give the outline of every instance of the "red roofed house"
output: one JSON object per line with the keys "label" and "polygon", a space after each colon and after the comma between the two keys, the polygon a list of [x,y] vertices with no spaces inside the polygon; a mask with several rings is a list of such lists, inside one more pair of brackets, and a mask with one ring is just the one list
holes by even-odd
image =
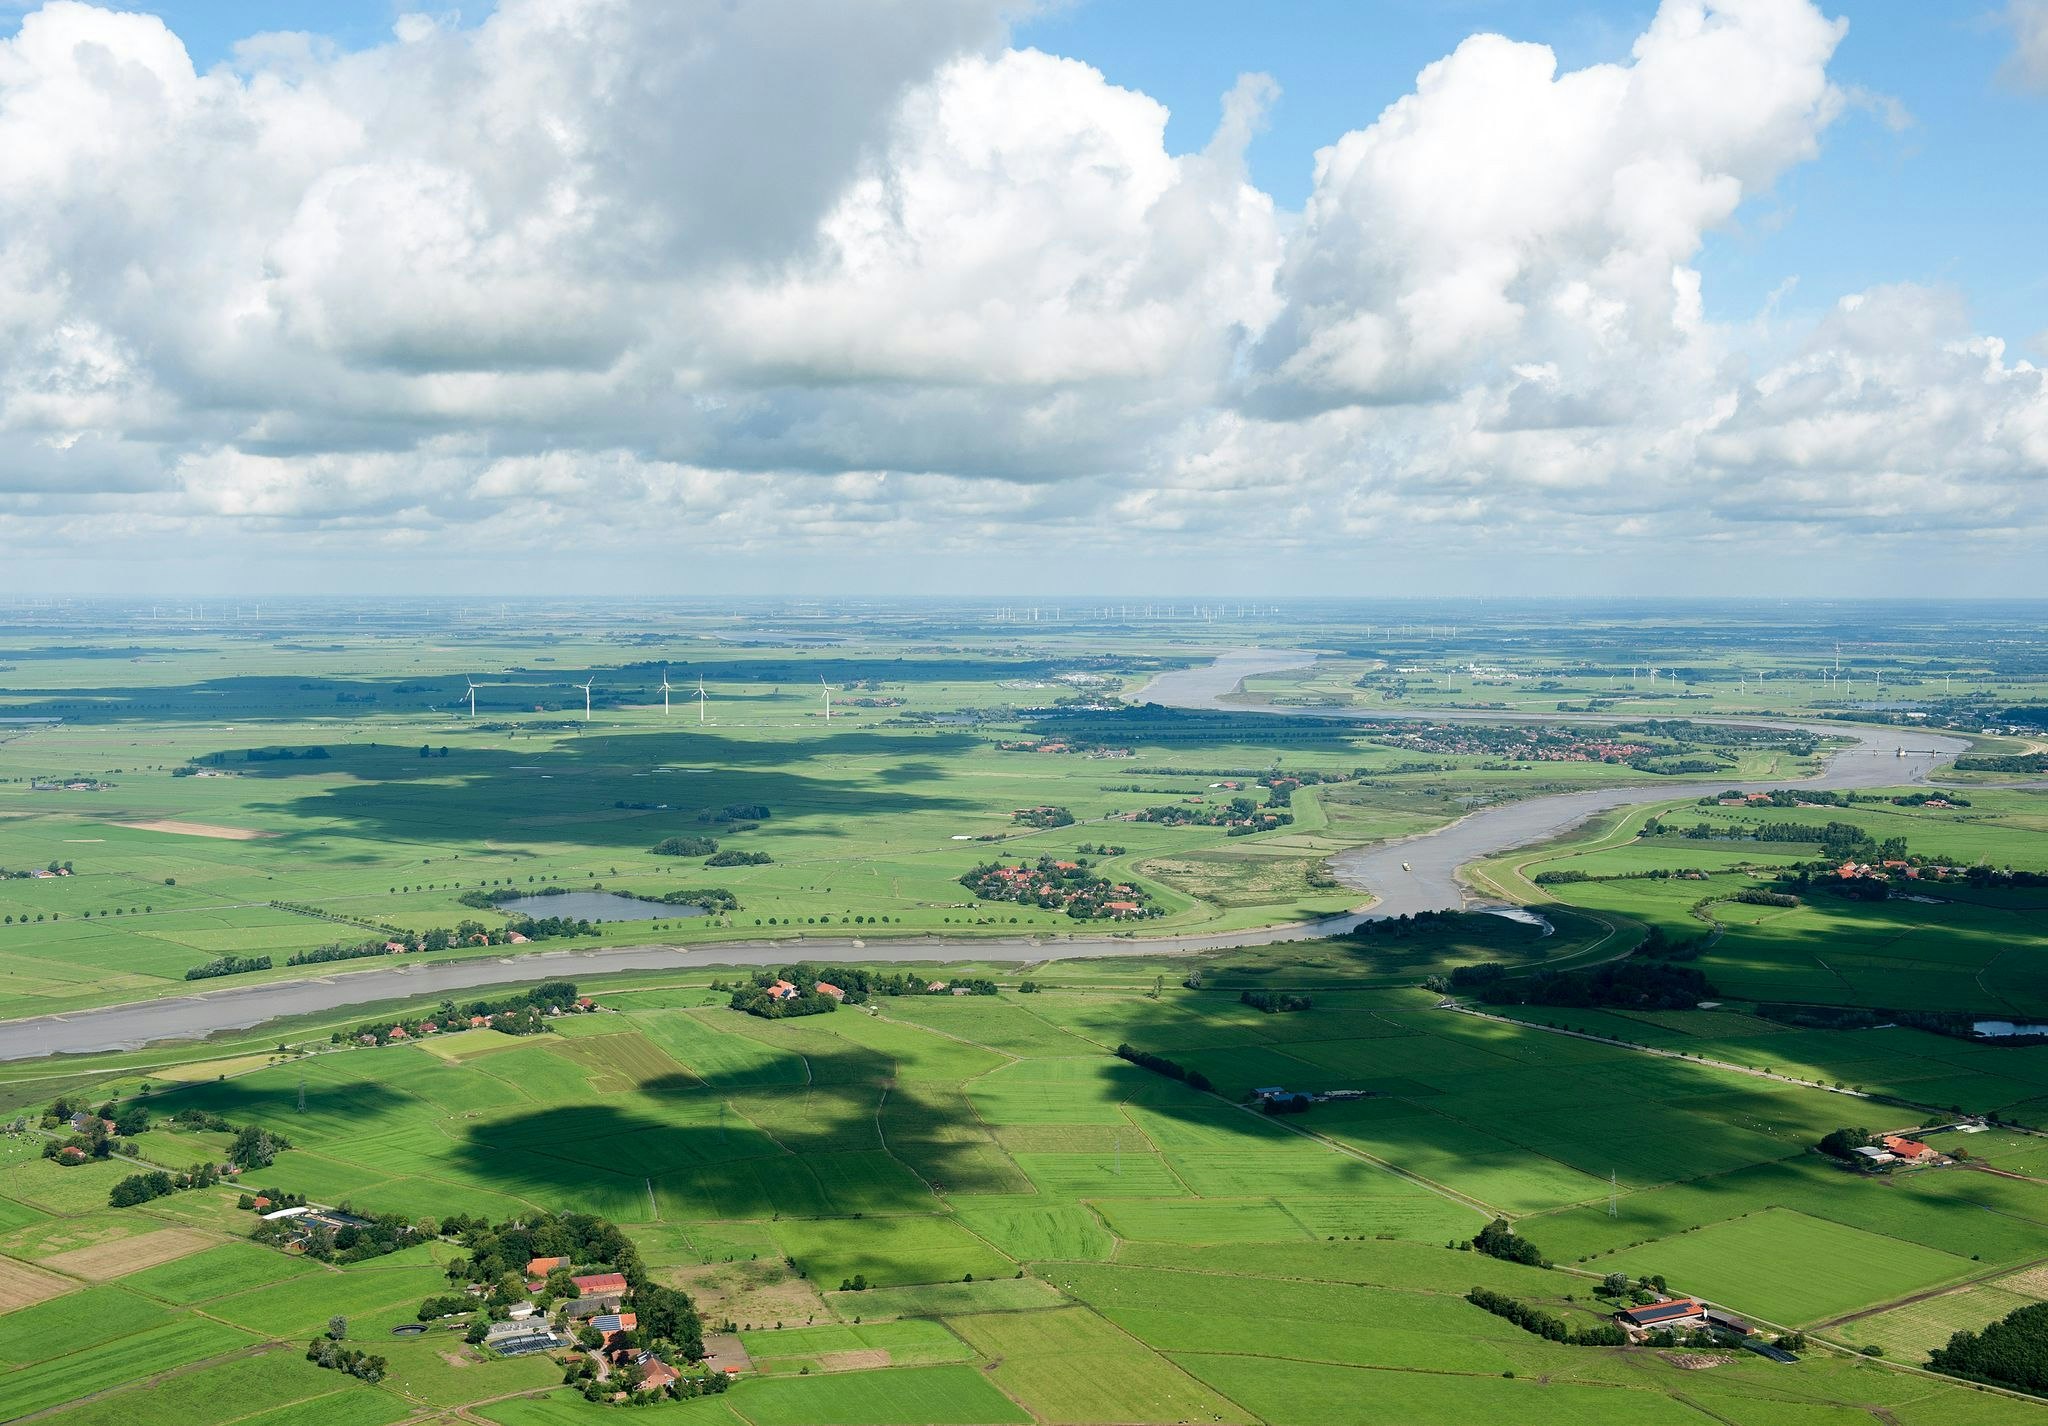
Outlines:
{"label": "red roofed house", "polygon": [[403,1040],[409,1038],[408,1033],[403,1026],[393,1026],[389,1033],[389,1038],[395,1040]]}
{"label": "red roofed house", "polygon": [[1706,1310],[1706,1304],[1692,1298],[1676,1298],[1624,1309],[1617,1314],[1627,1325],[1639,1328],[1649,1328],[1675,1325],[1701,1318]]}
{"label": "red roofed house", "polygon": [[506,935],[506,942],[512,945],[527,944],[529,940],[526,936],[515,931],[508,931]]}
{"label": "red roofed house", "polygon": [[844,1001],[845,993],[843,989],[829,982],[819,981],[816,985],[817,993],[827,996],[837,1001]]}
{"label": "red roofed house", "polygon": [[589,1326],[606,1336],[606,1350],[616,1349],[624,1345],[623,1336],[637,1327],[637,1314],[630,1312],[622,1312],[597,1315],[589,1319]]}
{"label": "red roofed house", "polygon": [[797,986],[785,980],[778,980],[769,987],[767,992],[771,999],[780,1000],[795,998],[800,994]]}
{"label": "red roofed house", "polygon": [[544,1279],[557,1268],[572,1265],[569,1258],[556,1256],[535,1257],[526,1265],[526,1276],[530,1279]]}
{"label": "red roofed house", "polygon": [[640,1364],[641,1380],[638,1391],[654,1391],[663,1389],[677,1381],[680,1374],[675,1368],[655,1357],[649,1357],[645,1362]]}
{"label": "red roofed house", "polygon": [[1936,1152],[1932,1147],[1921,1142],[1893,1135],[1884,1135],[1881,1141],[1887,1149],[1902,1159],[1915,1160],[1933,1156]]}
{"label": "red roofed house", "polygon": [[403,943],[396,941],[387,941],[385,944],[385,950],[389,953],[401,953],[405,952],[407,948]]}
{"label": "red roofed house", "polygon": [[581,1297],[590,1297],[605,1294],[623,1294],[627,1289],[627,1282],[621,1273],[605,1273],[572,1277],[572,1284]]}

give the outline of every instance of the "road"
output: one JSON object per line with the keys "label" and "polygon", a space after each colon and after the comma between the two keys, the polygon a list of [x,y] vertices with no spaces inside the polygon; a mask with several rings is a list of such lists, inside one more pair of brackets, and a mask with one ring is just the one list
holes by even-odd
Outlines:
{"label": "road", "polygon": [[[616,972],[673,970],[686,966],[763,966],[791,961],[929,963],[968,960],[1031,964],[1050,960],[1207,951],[1312,939],[1348,930],[1363,920],[1468,904],[1456,870],[1473,861],[1553,836],[1605,810],[1687,796],[1699,783],[1598,789],[1538,798],[1478,811],[1428,834],[1338,854],[1329,863],[1342,883],[1377,898],[1369,910],[1286,926],[1221,933],[1135,937],[1084,933],[1065,937],[924,937],[910,940],[840,937],[745,940],[694,949],[649,945],[444,961],[416,960],[299,980],[283,980],[0,1023],[0,1061],[127,1049],[254,1027],[276,1019],[389,1000],[427,998],[552,977],[577,978]],[[1363,721],[1402,719],[1618,723],[1640,719],[1557,715],[1248,707],[1220,702],[1249,675],[1304,666],[1314,658],[1298,651],[1253,649],[1228,652],[1208,666],[1162,675],[1139,695],[1165,706]],[[1788,785],[1842,789],[1914,783],[1967,744],[1918,731],[1905,736],[1920,752],[1894,757],[1901,735],[1842,726],[1749,719],[1731,721],[1855,738],[1856,745],[1835,755],[1822,776],[1802,783],[1730,784],[1748,791]]]}

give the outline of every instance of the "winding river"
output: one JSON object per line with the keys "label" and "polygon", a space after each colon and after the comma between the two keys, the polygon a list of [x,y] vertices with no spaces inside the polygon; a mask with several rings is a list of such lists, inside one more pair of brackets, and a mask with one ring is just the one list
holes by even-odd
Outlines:
{"label": "winding river", "polygon": [[[407,963],[0,1022],[0,1061],[125,1049],[258,1026],[271,1020],[396,999],[428,998],[537,979],[696,966],[763,966],[792,960],[939,963],[962,958],[1013,963],[1226,949],[1316,938],[1351,928],[1363,920],[1468,904],[1456,871],[1473,861],[1551,837],[1603,811],[1687,796],[1699,783],[1604,788],[1546,796],[1477,811],[1447,826],[1414,837],[1340,853],[1329,863],[1341,882],[1375,898],[1369,910],[1276,928],[1219,933],[1138,937],[1091,934],[982,938],[930,936],[906,940],[829,937],[741,940],[695,949],[657,945],[530,953],[507,957]],[[1139,695],[1164,706],[1359,721],[1403,719],[1618,723],[1631,718],[1579,715],[1254,707],[1222,703],[1249,676],[1307,666],[1315,656],[1300,651],[1251,649],[1228,652],[1206,666],[1161,675]],[[1962,740],[1916,731],[1745,719],[1732,721],[1853,738],[1854,745],[1835,754],[1821,776],[1796,783],[1726,784],[1747,791],[1787,785],[1840,790],[1914,783],[1967,746]]]}

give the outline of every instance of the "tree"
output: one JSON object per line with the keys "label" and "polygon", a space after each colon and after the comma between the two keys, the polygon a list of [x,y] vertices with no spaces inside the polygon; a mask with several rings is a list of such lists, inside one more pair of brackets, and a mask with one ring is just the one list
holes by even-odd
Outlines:
{"label": "tree", "polygon": [[270,1167],[277,1151],[282,1148],[289,1147],[288,1143],[271,1135],[268,1131],[256,1125],[245,1125],[238,1130],[228,1150],[229,1160],[245,1170]]}
{"label": "tree", "polygon": [[160,1170],[127,1176],[115,1184],[109,1192],[109,1204],[113,1207],[133,1206],[171,1193],[174,1189],[170,1176]]}
{"label": "tree", "polygon": [[1474,1238],[1473,1245],[1476,1250],[1499,1259],[1536,1266],[1544,1265],[1543,1254],[1527,1239],[1516,1235],[1512,1228],[1504,1218],[1496,1218]]}
{"label": "tree", "polygon": [[1617,1271],[1608,1273],[1602,1280],[1602,1291],[1611,1296],[1620,1296],[1628,1291],[1629,1279],[1626,1273]]}
{"label": "tree", "polygon": [[1853,1149],[1870,1145],[1871,1133],[1865,1128],[1844,1128],[1834,1129],[1820,1141],[1818,1146],[1821,1151],[1839,1159],[1848,1160],[1853,1158]]}
{"label": "tree", "polygon": [[345,1340],[347,1336],[348,1326],[346,1317],[341,1314],[334,1314],[328,1321],[326,1332],[329,1339],[335,1341]]}
{"label": "tree", "polygon": [[671,1341],[691,1360],[700,1360],[704,1354],[700,1318],[689,1297],[679,1290],[650,1283],[635,1292],[634,1304],[640,1326],[645,1330],[650,1341]]}

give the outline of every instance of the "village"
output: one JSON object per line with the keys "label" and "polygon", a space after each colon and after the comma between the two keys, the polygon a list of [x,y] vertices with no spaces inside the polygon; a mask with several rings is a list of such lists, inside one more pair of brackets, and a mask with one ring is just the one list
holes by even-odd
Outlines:
{"label": "village", "polygon": [[[394,1337],[417,1337],[435,1330],[462,1331],[465,1345],[503,1358],[551,1354],[564,1370],[564,1384],[579,1387],[591,1401],[638,1402],[669,1396],[689,1397],[720,1393],[751,1364],[741,1343],[729,1333],[703,1337],[695,1311],[683,1293],[632,1277],[632,1260],[578,1267],[579,1254],[529,1255],[520,1269],[496,1273],[485,1254],[499,1239],[529,1232],[529,1226],[458,1217],[443,1224],[401,1227],[398,1236],[415,1240],[429,1234],[479,1251],[477,1258],[453,1260],[448,1274],[461,1290],[422,1301],[417,1319],[391,1328]],[[376,1252],[370,1241],[391,1220],[366,1217],[348,1208],[296,1202],[275,1207],[267,1193],[245,1199],[260,1216],[253,1237],[287,1253],[333,1260],[335,1249]],[[314,1360],[335,1354],[316,1338],[307,1355]],[[585,1221],[592,1235],[618,1232],[598,1219]]]}
{"label": "village", "polygon": [[1062,910],[1075,919],[1133,920],[1164,914],[1149,904],[1146,894],[1132,883],[1114,882],[1095,874],[1089,861],[1041,857],[1035,864],[1020,862],[1013,866],[994,861],[977,866],[958,879],[982,900],[1035,905],[1042,909]]}

